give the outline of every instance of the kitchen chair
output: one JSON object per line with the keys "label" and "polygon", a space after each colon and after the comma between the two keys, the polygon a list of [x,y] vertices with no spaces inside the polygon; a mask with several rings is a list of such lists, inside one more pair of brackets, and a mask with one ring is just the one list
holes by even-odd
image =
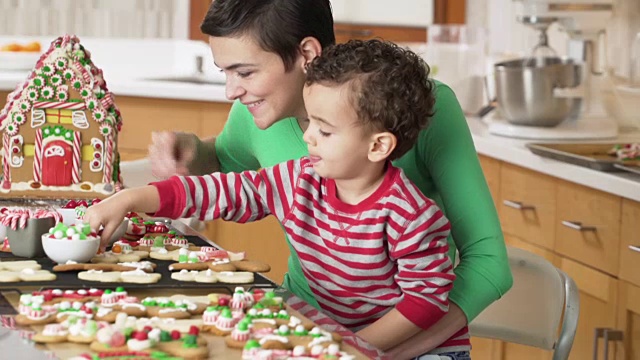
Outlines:
{"label": "kitchen chair", "polygon": [[563,360],[568,359],[575,336],[579,314],[579,296],[577,286],[571,278],[542,257],[517,248],[507,247],[509,261],[513,276],[513,287],[505,295],[482,312],[470,325],[471,336],[494,339],[521,344],[553,351],[553,360]]}
{"label": "kitchen chair", "polygon": [[[123,184],[125,188],[137,187],[146,185],[151,182],[158,181],[152,174],[150,161],[147,157],[143,159],[120,162],[120,169],[122,176]],[[196,218],[186,218],[178,220],[182,221],[197,231],[204,229],[204,223]]]}

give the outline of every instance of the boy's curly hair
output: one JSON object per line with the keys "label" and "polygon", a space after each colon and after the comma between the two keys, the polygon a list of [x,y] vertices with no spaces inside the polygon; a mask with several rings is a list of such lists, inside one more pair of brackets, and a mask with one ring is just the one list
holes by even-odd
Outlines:
{"label": "boy's curly hair", "polygon": [[334,45],[324,50],[321,56],[314,59],[307,68],[306,85],[318,84],[331,86],[349,83],[350,89],[350,102],[362,122],[376,131],[389,131],[397,137],[397,145],[388,159],[393,160],[405,154],[415,143],[421,129],[425,128],[434,113],[435,96],[434,92],[435,86],[429,78],[429,67],[419,56],[390,42],[378,40],[352,40],[346,43]]}

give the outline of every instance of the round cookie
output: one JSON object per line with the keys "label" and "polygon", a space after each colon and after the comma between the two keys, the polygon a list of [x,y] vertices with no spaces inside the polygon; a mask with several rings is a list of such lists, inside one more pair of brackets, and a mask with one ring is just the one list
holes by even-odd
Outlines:
{"label": "round cookie", "polygon": [[123,303],[125,304],[116,305],[116,309],[127,314],[129,316],[133,316],[139,318],[146,317],[148,312],[147,313],[147,309],[144,305],[137,303]]}
{"label": "round cookie", "polygon": [[216,283],[218,280],[216,272],[215,272],[210,269],[205,270],[207,271],[201,271],[196,274],[194,278],[195,281],[201,283]]}
{"label": "round cookie", "polygon": [[216,272],[233,272],[237,270],[235,266],[232,263],[228,262],[220,263],[213,262],[209,263],[209,269]]}
{"label": "round cookie", "polygon": [[170,265],[169,268],[170,272],[171,271],[192,270],[199,271],[205,270],[209,268],[209,264],[204,262],[200,262],[198,263],[175,263]]}
{"label": "round cookie", "polygon": [[155,283],[159,281],[162,275],[157,273],[147,273],[139,269],[132,271],[120,272],[120,278],[122,282],[129,283],[146,284]]}
{"label": "round cookie", "polygon": [[93,281],[109,283],[115,283],[120,282],[120,272],[104,272],[97,270],[87,270],[89,271],[78,272],[78,279],[88,281]]}
{"label": "round cookie", "polygon": [[160,342],[156,345],[159,350],[170,354],[171,355],[180,357],[187,360],[196,359],[205,359],[209,357],[209,352],[206,340],[199,337],[198,336],[197,341],[198,346],[193,348],[187,348],[183,347],[183,342],[181,341]]}
{"label": "round cookie", "polygon": [[17,282],[21,281],[20,277],[17,272],[9,271],[0,271],[0,283],[15,282]]}
{"label": "round cookie", "polygon": [[192,282],[195,281],[195,277],[198,272],[196,271],[189,271],[185,269],[178,272],[174,272],[171,274],[171,278],[175,280],[188,282]]}
{"label": "round cookie", "polygon": [[252,283],[254,280],[254,276],[252,272],[219,272],[217,275],[218,280],[221,282],[235,284],[241,284]]}
{"label": "round cookie", "polygon": [[68,332],[64,326],[57,324],[47,324],[41,332],[37,333],[32,336],[32,340],[37,343],[54,343],[67,342]]}
{"label": "round cookie", "polygon": [[21,280],[26,282],[35,281],[52,281],[56,279],[56,275],[46,270],[34,270],[30,268],[22,269],[18,274]]}
{"label": "round cookie", "polygon": [[178,255],[179,250],[170,251],[164,250],[165,251],[160,250],[156,251],[150,252],[149,256],[150,258],[159,260],[168,261],[172,260],[174,261],[178,261],[179,253]]}
{"label": "round cookie", "polygon": [[148,310],[149,316],[161,318],[187,319],[191,318],[191,313],[185,308],[156,307]]}
{"label": "round cookie", "polygon": [[28,269],[39,270],[41,269],[41,265],[33,260],[26,260],[24,261],[8,261],[0,262],[0,269],[9,271],[13,271],[18,272],[24,269]]}

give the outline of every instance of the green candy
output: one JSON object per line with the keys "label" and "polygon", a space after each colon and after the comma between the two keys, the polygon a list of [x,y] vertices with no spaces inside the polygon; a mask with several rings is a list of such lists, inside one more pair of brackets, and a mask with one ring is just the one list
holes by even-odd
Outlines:
{"label": "green candy", "polygon": [[160,236],[158,236],[154,238],[154,247],[164,247],[164,239]]}
{"label": "green candy", "polygon": [[250,350],[255,348],[259,348],[261,347],[259,342],[258,341],[254,339],[251,339],[247,341],[244,348],[246,350]]}
{"label": "green candy", "polygon": [[233,318],[231,310],[229,308],[225,308],[223,309],[222,310],[220,316],[224,318]]}
{"label": "green candy", "polygon": [[117,292],[115,293],[123,292],[125,291],[123,287],[117,287],[115,291]]}
{"label": "green candy", "polygon": [[247,331],[249,326],[248,322],[241,322],[237,324],[237,329],[241,331]]}
{"label": "green candy", "polygon": [[162,330],[160,334],[160,342],[168,342],[173,340],[169,332],[164,330]]}
{"label": "green candy", "polygon": [[183,343],[182,347],[185,348],[194,348],[198,347],[196,335],[187,335],[183,337]]}

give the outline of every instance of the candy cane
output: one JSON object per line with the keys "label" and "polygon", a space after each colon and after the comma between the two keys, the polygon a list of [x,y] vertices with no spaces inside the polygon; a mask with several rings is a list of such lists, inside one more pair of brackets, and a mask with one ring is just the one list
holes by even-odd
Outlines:
{"label": "candy cane", "polygon": [[80,154],[81,145],[80,132],[78,131],[74,131],[73,155],[72,174],[72,181],[75,185],[80,182],[80,167],[81,163]]}
{"label": "candy cane", "polygon": [[111,177],[113,165],[112,163],[113,151],[113,142],[111,136],[107,136],[105,139],[106,146],[105,153],[105,157],[103,169],[103,183],[109,183],[112,181]]}
{"label": "candy cane", "polygon": [[10,189],[11,185],[10,172],[10,157],[11,153],[9,143],[9,136],[6,132],[3,137],[4,158],[3,167],[3,176],[4,174],[3,188]]}
{"label": "candy cane", "polygon": [[33,167],[34,182],[41,182],[42,166],[42,129],[36,129],[36,141],[34,153],[34,169]]}

